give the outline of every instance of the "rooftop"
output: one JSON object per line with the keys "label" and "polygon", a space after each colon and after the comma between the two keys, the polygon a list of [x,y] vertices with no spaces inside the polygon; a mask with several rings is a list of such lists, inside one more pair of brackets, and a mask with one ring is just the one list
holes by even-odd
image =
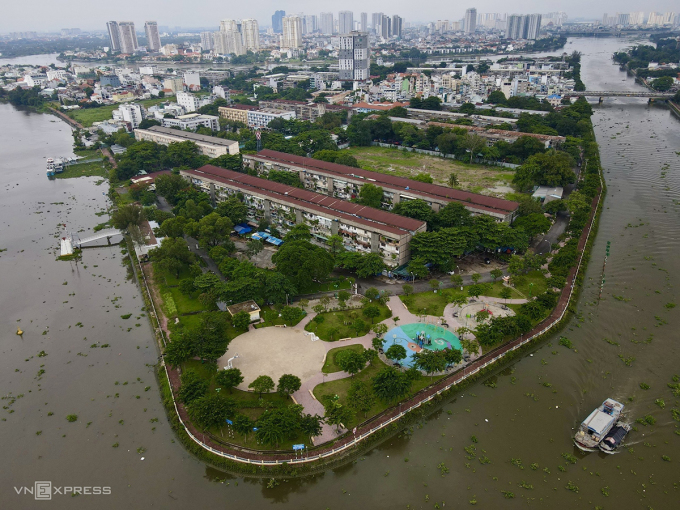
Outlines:
{"label": "rooftop", "polygon": [[285,153],[264,149],[258,153],[256,157],[276,162],[283,162],[306,168],[326,171],[328,173],[353,177],[394,190],[409,190],[415,195],[419,195],[427,199],[445,200],[458,202],[471,205],[492,212],[501,212],[506,213],[513,212],[520,206],[517,202],[496,198],[432,184],[424,183],[410,179],[361,169]]}
{"label": "rooftop", "polygon": [[310,191],[210,165],[206,165],[196,170],[185,170],[184,173],[198,178],[205,178],[231,185],[244,190],[251,190],[256,193],[287,202],[292,206],[302,207],[315,211],[321,215],[328,215],[360,224],[368,227],[377,228],[398,236],[414,232],[425,226],[425,222],[402,216],[396,214],[349,202]]}
{"label": "rooftop", "polygon": [[250,301],[246,301],[232,305],[226,307],[227,311],[233,316],[240,312],[244,311],[250,314],[250,313],[255,311],[259,311],[260,309],[256,302],[252,300],[248,300]]}
{"label": "rooftop", "polygon": [[178,130],[159,126],[152,126],[147,129],[138,129],[135,131],[150,132],[181,138],[186,140],[229,147],[234,145],[238,145],[238,141],[229,140],[221,138],[198,134]]}

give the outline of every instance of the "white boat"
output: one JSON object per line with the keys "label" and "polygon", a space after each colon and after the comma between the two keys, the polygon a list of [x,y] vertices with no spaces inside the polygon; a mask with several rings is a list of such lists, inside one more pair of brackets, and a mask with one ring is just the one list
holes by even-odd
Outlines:
{"label": "white boat", "polygon": [[69,158],[60,157],[56,158],[47,158],[46,164],[47,172],[47,177],[53,177],[57,173],[63,172],[66,166],[74,161],[74,158]]}
{"label": "white boat", "polygon": [[574,442],[577,447],[583,451],[591,452],[597,451],[601,442],[614,426],[617,422],[624,408],[623,404],[612,399],[607,399],[582,422],[574,438]]}

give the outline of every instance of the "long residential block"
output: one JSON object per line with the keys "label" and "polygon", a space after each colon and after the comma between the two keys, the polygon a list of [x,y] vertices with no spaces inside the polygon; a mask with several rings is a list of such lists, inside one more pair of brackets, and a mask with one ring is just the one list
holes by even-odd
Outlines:
{"label": "long residential block", "polygon": [[358,195],[361,187],[367,182],[383,188],[383,207],[390,210],[399,202],[408,200],[421,199],[427,202],[435,212],[450,202],[462,203],[473,215],[484,214],[493,217],[498,221],[511,223],[514,218],[520,205],[516,202],[492,197],[390,175],[265,149],[256,154],[243,156],[244,164],[254,169],[260,174],[265,175],[271,170],[297,172],[306,189],[345,200],[350,200]]}
{"label": "long residential block", "polygon": [[346,249],[363,253],[379,253],[387,266],[393,268],[408,262],[410,255],[410,242],[414,233],[426,231],[426,222],[409,218],[287,185],[210,165],[206,165],[196,170],[181,170],[180,175],[210,195],[214,201],[218,202],[237,196],[248,206],[248,220],[255,223],[266,220],[284,234],[294,225],[303,223],[309,226],[313,236],[319,241],[326,241],[332,234],[341,236]]}
{"label": "long residential block", "polygon": [[175,129],[156,126],[152,126],[147,129],[135,129],[135,140],[140,141],[145,140],[168,146],[171,143],[179,143],[187,141],[194,142],[198,147],[201,154],[213,158],[224,155],[233,155],[239,153],[239,145],[237,141],[230,140],[182,131]]}

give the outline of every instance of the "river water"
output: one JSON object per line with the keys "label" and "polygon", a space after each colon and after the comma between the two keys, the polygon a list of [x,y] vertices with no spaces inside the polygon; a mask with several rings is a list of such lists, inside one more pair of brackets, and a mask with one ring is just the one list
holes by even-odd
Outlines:
{"label": "river water", "polygon": [[[406,434],[390,439],[353,463],[317,476],[283,482],[270,489],[265,481],[228,475],[197,461],[175,441],[164,414],[151,367],[158,357],[136,283],[128,280],[119,246],[85,250],[82,264],[55,261],[55,249],[64,230],[87,230],[102,220],[95,215],[108,205],[95,179],[47,181],[44,157],[70,154],[72,140],[68,127],[51,116],[31,114],[0,104],[0,250],[0,328],[0,392],[4,397],[0,425],[0,499],[2,508],[146,508],[262,508],[272,506],[307,509],[392,508],[495,507],[606,508],[676,508],[680,483],[680,440],[670,409],[680,406],[666,386],[679,371],[679,313],[665,304],[678,303],[680,169],[680,125],[667,109],[634,99],[606,99],[593,116],[608,188],[604,209],[577,315],[561,333],[572,341],[575,351],[559,345],[557,335],[487,380],[472,385]],[[576,426],[607,396],[625,401],[631,421],[648,414],[657,421],[629,435],[630,449],[611,456],[578,453],[570,442]],[[610,62],[611,53],[629,43],[620,39],[575,39],[566,49],[583,51],[582,79],[591,90],[633,90],[640,87]],[[51,503],[39,503],[18,489],[46,480],[57,486],[110,486],[111,496],[54,496]],[[602,301],[597,300],[607,240],[612,242]],[[78,416],[76,423],[65,420],[70,413]],[[663,398],[665,409],[654,402]]]}

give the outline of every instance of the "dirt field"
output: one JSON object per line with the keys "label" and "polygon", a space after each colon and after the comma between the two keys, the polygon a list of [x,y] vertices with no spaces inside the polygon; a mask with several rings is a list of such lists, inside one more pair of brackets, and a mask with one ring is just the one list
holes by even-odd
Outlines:
{"label": "dirt field", "polygon": [[435,183],[448,186],[449,175],[454,172],[457,176],[460,184],[456,188],[464,190],[502,198],[507,194],[514,191],[510,185],[514,174],[512,170],[501,167],[492,167],[481,165],[472,165],[454,160],[435,157],[394,149],[379,147],[353,147],[345,150],[358,159],[362,168],[382,173],[395,175],[408,178],[416,175],[421,172],[428,172],[433,178]]}

